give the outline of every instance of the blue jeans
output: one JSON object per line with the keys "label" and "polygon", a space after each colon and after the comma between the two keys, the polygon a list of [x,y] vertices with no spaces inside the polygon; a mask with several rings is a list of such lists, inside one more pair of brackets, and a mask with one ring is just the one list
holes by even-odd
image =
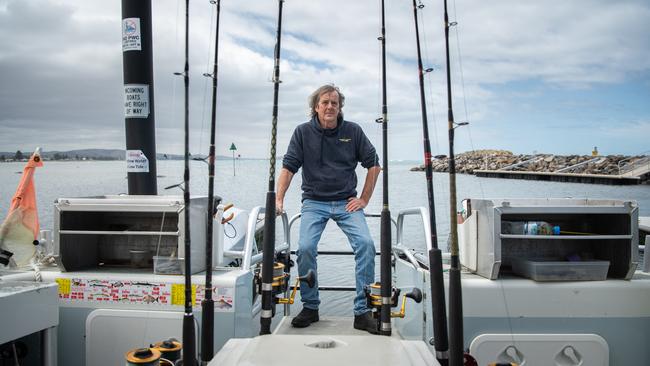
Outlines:
{"label": "blue jeans", "polygon": [[[297,253],[298,269],[299,275],[304,276],[310,268],[317,272],[317,246],[323,231],[329,219],[333,219],[346,235],[353,250],[356,264],[355,268],[356,278],[356,296],[354,302],[354,315],[360,315],[368,311],[364,287],[375,282],[374,263],[376,253],[374,244],[369,232],[363,211],[345,212],[346,200],[327,202],[305,199],[302,204],[299,244]],[[314,287],[300,286],[302,306],[309,309],[318,309],[320,302],[318,290],[318,280]]]}

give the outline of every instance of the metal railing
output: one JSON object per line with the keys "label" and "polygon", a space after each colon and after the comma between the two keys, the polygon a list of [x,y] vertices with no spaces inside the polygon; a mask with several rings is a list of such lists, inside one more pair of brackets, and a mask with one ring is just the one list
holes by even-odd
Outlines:
{"label": "metal railing", "polygon": [[567,167],[556,170],[555,173],[560,173],[572,171],[576,169],[592,163],[596,164],[601,162],[606,159],[604,157],[599,156],[594,158],[586,160],[585,161],[574,164]]}
{"label": "metal railing", "polygon": [[[396,253],[405,256],[414,267],[419,268],[421,263],[414,256],[411,249],[407,248],[404,244],[404,221],[407,216],[420,216],[425,238],[424,238],[427,250],[432,249],[431,234],[431,230],[428,219],[428,210],[424,207],[415,207],[401,210],[398,213],[397,220],[391,217],[391,221],[396,229],[396,241],[392,248]],[[224,251],[224,256],[230,258],[242,260],[241,268],[246,269],[262,261],[263,253],[259,252],[255,240],[258,220],[260,215],[265,214],[265,208],[261,206],[256,206],[251,210],[248,220],[244,246],[242,250],[228,250]],[[296,221],[301,218],[300,212],[289,219],[285,211],[280,216],[282,221],[283,243],[275,247],[275,252],[278,253],[289,251],[290,254],[295,254],[295,250],[291,251],[291,230]],[[318,251],[318,254],[327,255],[353,255],[353,251]],[[381,215],[378,213],[364,213],[365,217],[379,218]],[[381,254],[377,251],[376,255]]]}
{"label": "metal railing", "polygon": [[[398,213],[397,220],[391,217],[391,221],[396,229],[396,242],[392,249],[395,253],[403,255],[416,268],[420,267],[419,261],[414,256],[410,249],[403,245],[404,223],[405,216],[416,215],[420,215],[425,236],[425,241],[427,249],[432,248],[431,237],[431,229],[428,220],[428,212],[426,208],[422,207],[416,207],[400,210]],[[316,253],[324,255],[353,255],[353,251],[319,251]],[[301,217],[300,212],[290,218],[288,226],[289,234],[294,223]],[[382,215],[378,213],[364,213],[365,217],[371,217],[378,218]],[[334,286],[329,286],[323,288],[337,288]],[[291,254],[295,254],[295,251],[291,251]],[[376,252],[376,255],[380,255],[380,252]],[[286,241],[290,243],[290,239]]]}
{"label": "metal railing", "polygon": [[650,155],[629,157],[620,161],[617,163],[619,175],[623,175],[641,167],[646,165],[650,169]]}
{"label": "metal railing", "polygon": [[508,166],[498,169],[499,170],[511,170],[517,167],[535,162],[545,158],[547,156],[545,155],[536,155],[531,158],[527,159],[527,160],[512,164]]}
{"label": "metal railing", "polygon": [[[232,250],[224,251],[224,256],[235,259],[242,259],[242,263],[241,268],[248,269],[252,266],[262,261],[263,253],[259,252],[255,242],[256,230],[259,216],[265,213],[265,208],[261,206],[257,206],[252,209],[248,219],[244,248],[241,250]],[[282,222],[284,238],[284,242],[278,246],[275,247],[275,252],[279,253],[287,251],[290,247],[290,239],[288,219],[285,211],[280,215]]]}
{"label": "metal railing", "polygon": [[400,210],[398,214],[397,223],[396,244],[392,249],[399,253],[403,254],[416,269],[420,268],[419,261],[414,256],[412,251],[403,245],[403,237],[404,231],[403,226],[405,217],[412,215],[419,215],[422,221],[422,226],[424,231],[425,241],[427,251],[432,248],[433,244],[431,240],[431,228],[428,219],[429,216],[428,211],[425,207],[414,207],[416,208],[411,208]]}
{"label": "metal railing", "polygon": [[[404,235],[404,220],[406,216],[416,215],[420,216],[425,236],[425,241],[427,249],[432,248],[431,237],[431,230],[428,220],[428,212],[426,208],[422,207],[417,207],[401,210],[399,212],[396,220],[391,217],[391,221],[396,229],[396,242],[392,249],[395,254],[402,256],[407,259],[412,266],[417,269],[421,268],[420,262],[415,256],[412,250],[403,245]],[[258,219],[260,215],[264,214],[264,207],[258,206],[252,209],[248,219],[244,248],[240,251],[236,250],[224,251],[224,256],[235,259],[242,259],[241,268],[248,269],[262,261],[263,253],[259,252],[255,242]],[[286,212],[282,212],[281,216],[283,229],[284,242],[275,248],[275,253],[287,252],[290,254],[296,254],[291,249],[291,229],[294,223],[301,218],[301,213],[297,214],[288,219]],[[319,286],[319,290],[326,291],[356,291],[355,287],[351,286]],[[318,251],[318,254],[327,255],[353,255],[353,251]],[[253,315],[257,314],[261,309],[261,303],[258,302],[254,306]],[[378,218],[382,216],[377,213],[364,213],[365,217],[373,217]],[[290,315],[290,308],[288,304],[284,304],[284,315]],[[288,296],[289,288],[287,288],[286,296]],[[375,255],[381,255],[377,251]]]}

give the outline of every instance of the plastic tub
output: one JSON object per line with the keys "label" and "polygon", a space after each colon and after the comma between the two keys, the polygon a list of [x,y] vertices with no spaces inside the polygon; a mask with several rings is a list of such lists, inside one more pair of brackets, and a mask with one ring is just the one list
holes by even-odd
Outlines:
{"label": "plastic tub", "polygon": [[153,256],[153,260],[154,274],[169,275],[173,275],[184,274],[184,260],[177,257],[161,256]]}
{"label": "plastic tub", "polygon": [[512,268],[513,272],[521,276],[537,281],[593,281],[606,280],[610,262],[603,260],[575,261],[567,261],[555,259],[536,259],[512,258]]}

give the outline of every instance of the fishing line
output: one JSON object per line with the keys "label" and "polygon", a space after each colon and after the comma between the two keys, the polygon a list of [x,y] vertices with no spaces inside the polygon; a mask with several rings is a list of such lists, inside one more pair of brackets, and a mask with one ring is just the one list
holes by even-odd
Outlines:
{"label": "fishing line", "polygon": [[[464,108],[465,116],[465,120],[469,123],[469,115],[468,111],[463,67],[459,33],[460,33],[460,26],[456,25],[455,29],[456,43],[458,58],[459,71],[461,80],[462,97]],[[467,132],[470,143],[471,149],[476,152],[476,148],[474,145],[471,132],[472,127],[471,124],[467,124]],[[479,182],[479,186],[481,194],[484,199],[485,197],[484,187],[480,179]],[[453,0],[453,8],[454,16],[457,18],[456,0]]]}
{"label": "fishing line", "polygon": [[[202,106],[203,104],[202,112],[201,123],[199,143],[199,151],[203,151],[204,144],[205,129],[205,122],[206,106],[208,90],[208,78],[204,78],[204,86],[203,99]],[[208,42],[209,46],[208,47],[207,58],[206,71],[202,76],[206,76],[210,74],[210,67],[211,63],[210,59],[210,55],[212,52],[212,43]],[[209,40],[211,40],[213,35],[212,30],[213,32],[214,25],[215,13],[211,11],[211,18],[209,34]]]}
{"label": "fishing line", "polygon": [[[438,125],[437,112],[436,95],[433,88],[434,74],[427,73],[426,80],[428,101],[427,99],[427,104],[430,109],[427,114],[431,116],[431,123],[427,124],[433,128],[433,139],[432,156],[440,154],[442,149],[439,141],[440,137],[437,126]],[[418,21],[421,25],[422,45],[424,47],[423,60],[428,60],[426,65],[436,65],[432,60],[431,53],[428,46],[426,20],[424,13],[426,11],[426,7],[418,12]],[[440,192],[444,195],[449,195],[448,185],[444,181],[439,175],[434,175],[433,184],[435,192]],[[438,212],[449,212],[448,200],[440,200],[436,202]],[[442,235],[438,235],[437,240],[439,246],[446,245],[446,238]],[[428,69],[433,72],[445,69],[433,67]],[[438,221],[441,224],[445,224],[446,215],[443,215],[442,220]],[[417,2],[422,5],[421,0]],[[434,178],[438,176],[438,180]]]}
{"label": "fishing line", "polygon": [[[436,105],[435,100],[436,96],[433,90],[433,79],[434,75],[427,72],[426,81],[428,88],[428,104],[431,110],[430,115],[433,122],[428,125],[433,127],[433,142],[435,154],[431,155],[438,155],[441,151],[437,126],[436,109]],[[424,55],[423,60],[428,60],[427,65],[435,64],[434,62],[430,61],[432,58],[430,54],[428,46],[425,16],[424,15],[425,7],[418,12],[418,20],[422,25],[421,29],[422,39],[423,37]],[[449,195],[448,186],[440,179],[432,179],[434,187],[434,191]],[[446,200],[439,200],[436,205],[441,205],[442,211],[436,210],[439,212],[449,212],[449,207]],[[447,243],[443,235],[438,235],[437,239],[438,245]],[[434,66],[430,70],[433,72],[438,71]],[[417,0],[419,4],[422,5],[421,0]],[[437,222],[444,223],[437,220]]]}
{"label": "fishing line", "polygon": [[[436,152],[440,152],[439,137],[437,129],[436,110],[436,106],[434,101],[435,97],[433,90],[433,75],[431,75],[426,78],[427,80],[429,99],[429,103],[431,107],[431,114],[433,125],[434,144]],[[419,23],[422,24],[422,34],[424,50],[424,59],[429,60],[431,59],[430,53],[429,53],[426,28],[426,24],[423,10],[422,8],[418,15],[419,19]],[[422,4],[421,0],[417,0],[419,4]],[[428,65],[432,62],[427,61]]]}
{"label": "fishing line", "polygon": [[[212,74],[208,73],[203,74],[206,78],[210,76],[212,83],[211,115],[210,132],[210,142],[208,162],[208,201],[206,217],[207,219],[207,227],[205,251],[205,262],[206,266],[204,299],[201,303],[202,315],[201,340],[201,359],[203,364],[207,364],[214,356],[214,302],[212,297],[213,287],[212,277],[213,265],[213,230],[215,210],[214,203],[215,150],[216,130],[217,94],[218,90],[218,64],[220,12],[220,0],[210,0],[210,4],[215,5],[216,11],[216,16],[214,57]],[[211,22],[211,26],[214,25],[214,15]]]}
{"label": "fishing line", "polygon": [[449,294],[449,362],[451,366],[459,366],[463,364],[464,340],[462,294],[461,270],[457,227],[458,223],[457,214],[457,192],[454,143],[455,129],[468,123],[466,122],[455,123],[453,111],[453,97],[451,83],[451,74],[449,36],[450,27],[454,26],[457,22],[450,22],[447,9],[447,0],[444,0],[445,50],[445,58],[447,67],[446,72],[448,119],[449,162],[450,212],[450,245]]}
{"label": "fishing line", "polygon": [[159,251],[162,237],[162,233],[164,225],[165,216],[166,212],[164,211],[163,210],[161,224],[159,232],[159,236],[156,251],[156,256],[159,256]]}
{"label": "fishing line", "polygon": [[[381,47],[377,48],[376,64],[375,69],[377,73],[376,75],[377,85],[381,85],[381,66],[382,60]],[[382,135],[382,128],[380,123],[375,123],[373,131],[374,133],[374,141],[381,141]],[[381,88],[376,88],[376,110],[381,112],[381,101],[382,95]],[[376,146],[380,146],[382,144],[375,144]],[[376,118],[374,122],[379,122]],[[381,10],[378,15],[381,16]],[[381,153],[381,152],[378,152],[378,156]],[[381,146],[382,151],[384,147]]]}
{"label": "fishing line", "polygon": [[[465,120],[469,123],[469,116],[467,104],[467,99],[465,85],[463,66],[461,49],[460,44],[460,26],[456,24],[455,31],[457,52],[458,56],[458,60],[459,72],[461,80],[462,97],[464,108],[465,116]],[[470,123],[467,127],[467,133],[472,151],[477,151],[475,146],[473,140],[471,132],[472,127]],[[480,189],[482,198],[485,198],[484,186],[481,180],[478,180],[479,189]],[[456,1],[453,0],[453,8],[454,16],[457,17]]]}
{"label": "fishing line", "polygon": [[184,310],[182,336],[183,338],[182,359],[183,365],[187,366],[196,364],[195,324],[194,321],[192,300],[191,257],[190,218],[190,179],[189,156],[189,0],[185,0],[185,34],[184,55],[185,53],[184,71],[178,74],[183,75],[184,85],[184,172],[183,193],[185,213],[184,216],[184,243],[185,255],[184,266],[185,270],[184,275],[185,279],[184,283]]}
{"label": "fishing line", "polygon": [[[159,251],[161,242],[165,219],[166,211],[162,211],[162,216],[161,223],[159,231],[159,236],[155,256],[159,256]],[[140,344],[145,345],[147,344],[146,339],[146,334],[148,333],[150,317],[150,312],[147,313],[144,324],[144,330],[142,333],[142,338]],[[155,282],[155,273],[154,271],[151,278],[151,282]],[[155,262],[154,265],[155,267]]]}
{"label": "fishing line", "polygon": [[273,81],[274,87],[271,132],[271,147],[270,151],[268,189],[266,196],[264,223],[263,260],[261,272],[262,278],[261,290],[262,304],[262,309],[260,319],[260,335],[271,334],[271,327],[272,317],[275,310],[275,304],[273,298],[273,289],[272,285],[274,260],[276,215],[276,206],[275,177],[277,160],[276,155],[278,108],[280,77],[280,67],[282,16],[283,2],[286,0],[278,0],[278,13],[276,35],[276,40],[274,52],[274,72]]}
{"label": "fishing line", "polygon": [[381,158],[383,163],[382,185],[383,189],[382,196],[382,206],[380,222],[380,273],[381,310],[379,315],[378,330],[380,335],[390,336],[392,332],[390,305],[390,299],[392,291],[391,256],[392,237],[391,232],[391,222],[389,204],[389,177],[388,154],[388,124],[387,79],[386,42],[385,1],[381,0],[381,36],[377,38],[381,42],[382,58],[382,116],[380,119],[382,126],[382,141],[383,149]]}
{"label": "fishing line", "polygon": [[442,364],[446,364],[448,360],[448,340],[446,306],[442,265],[442,256],[438,244],[437,222],[435,216],[435,197],[433,188],[431,152],[429,135],[424,82],[424,77],[427,72],[423,66],[420,43],[418,19],[418,12],[425,8],[421,3],[417,5],[415,0],[412,0],[413,7],[417,54],[419,91],[421,111],[424,160],[425,172],[427,184],[428,212],[431,246],[428,251],[430,279],[431,301],[433,321],[434,346],[436,350],[436,359]]}
{"label": "fishing line", "polygon": [[[462,63],[462,57],[460,43],[460,35],[459,37],[460,30],[457,24],[455,31],[458,60],[461,82],[461,86],[463,93],[463,101],[466,121],[469,121],[469,117],[466,99],[465,84]],[[499,286],[504,304],[504,309],[510,334],[510,339],[512,344],[516,349],[517,343],[514,338],[514,330],[507,298],[503,280],[499,281]],[[483,184],[481,179],[477,177],[479,188],[481,192],[481,196],[484,200],[486,197]],[[476,151],[471,134],[471,123],[467,130],[468,136],[470,141],[470,145],[473,151]],[[456,0],[453,0],[453,10],[455,18],[457,18],[457,13]],[[490,235],[494,238],[494,227],[489,225]]]}
{"label": "fishing line", "polygon": [[[177,121],[176,104],[176,77],[174,79],[173,74],[169,76],[172,78],[172,101],[171,105],[172,113],[172,117],[171,121]],[[175,43],[173,49],[178,57],[178,53],[179,41],[178,39],[179,35],[179,28],[178,28],[180,13],[181,4],[181,0],[177,0],[177,9],[175,33]]]}
{"label": "fishing line", "polygon": [[[459,25],[456,25],[455,34],[457,40],[456,45],[458,57],[459,70],[461,81],[461,87],[463,94],[463,100],[465,115],[465,120],[469,122],[468,110],[466,100],[464,74],[462,66],[462,58],[460,46],[460,42],[459,37],[460,29]],[[457,1],[453,0],[454,12],[455,17],[457,17],[456,2]]]}

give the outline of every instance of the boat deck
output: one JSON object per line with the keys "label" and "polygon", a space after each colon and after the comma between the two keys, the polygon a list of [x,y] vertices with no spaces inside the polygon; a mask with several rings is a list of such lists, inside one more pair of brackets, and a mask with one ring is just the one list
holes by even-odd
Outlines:
{"label": "boat deck", "polygon": [[[372,335],[367,332],[354,329],[352,317],[325,317],[305,328],[295,328],[290,324],[293,317],[287,316],[282,318],[273,334],[249,338],[233,338],[228,341],[217,355],[208,365],[213,366],[283,366],[304,365],[306,361],[312,366],[346,366],[372,365],[379,366],[439,366],[428,346],[424,342],[403,340],[397,331],[393,331],[391,337]],[[279,356],[285,351],[290,353],[290,356]]]}
{"label": "boat deck", "polygon": [[[291,325],[292,316],[285,316],[281,321],[274,332],[274,334],[283,335],[332,335],[332,334],[348,336],[353,336],[355,335],[366,336],[371,334],[367,332],[359,330],[353,328],[353,317],[323,317],[321,316],[319,321],[311,324],[310,326],[303,328],[296,328]],[[392,337],[402,338],[396,330],[393,330]]]}

